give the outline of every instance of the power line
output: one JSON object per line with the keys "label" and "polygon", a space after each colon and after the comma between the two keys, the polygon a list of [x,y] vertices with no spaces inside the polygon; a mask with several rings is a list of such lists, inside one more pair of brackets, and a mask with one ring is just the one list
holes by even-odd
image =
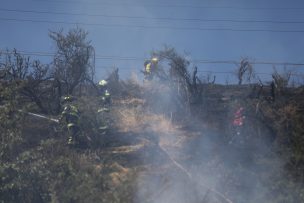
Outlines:
{"label": "power line", "polygon": [[163,29],[182,30],[186,30],[207,31],[223,31],[242,32],[262,32],[283,33],[304,33],[304,30],[280,30],[260,29],[242,29],[222,28],[211,28],[191,27],[185,27],[165,26],[155,26],[135,25],[117,24],[113,24],[93,23],[74,22],[58,21],[40,20],[26,19],[6,18],[0,18],[0,20],[5,21],[25,22],[40,23],[51,23],[55,24],[76,25],[83,25],[96,26],[113,27],[117,27],[122,28],[120,27],[131,28],[135,28],[144,29],[148,28],[149,29]]}
{"label": "power line", "polygon": [[[212,75],[213,73],[213,75],[218,74],[236,74],[236,72],[230,71],[221,71],[205,70],[198,70],[198,73],[207,73]],[[98,69],[106,69],[108,70],[115,67],[113,66],[99,66],[95,68]],[[133,67],[118,67],[116,68],[127,70],[132,70],[137,69],[139,68]],[[272,73],[258,72],[253,73],[256,75],[272,75]],[[295,76],[299,76],[304,77],[304,74],[290,73],[290,75]]]}
{"label": "power line", "polygon": [[93,2],[81,1],[77,1],[73,0],[73,1],[60,0],[44,1],[38,0],[34,0],[32,1],[43,3],[52,3],[69,4],[67,3],[76,4],[74,3],[91,4],[97,5],[101,4],[102,6],[113,7],[119,6],[126,7],[149,7],[170,8],[181,8],[186,9],[184,8],[199,9],[222,9],[243,10],[304,10],[304,8],[302,7],[251,7],[231,6],[211,6],[193,5],[189,5],[183,4],[185,5],[179,4],[134,4],[126,3],[122,1],[118,3],[108,3],[103,1]]}
{"label": "power line", "polygon": [[[144,59],[145,58],[136,57],[132,57],[112,56],[96,55],[95,59],[101,59],[106,60],[104,59],[115,60],[130,60],[143,61]],[[198,62],[196,63],[209,64],[232,64],[236,65],[241,63],[234,61],[230,61],[210,60],[194,60]],[[299,63],[281,62],[249,62],[252,64],[262,65],[269,64],[274,65],[272,64],[281,65],[287,65],[285,64],[296,66],[303,66],[304,64]],[[55,56],[55,54],[54,53],[42,52],[31,52],[21,51],[17,53],[19,53],[23,55],[34,56]],[[218,74],[235,74],[235,72],[231,71],[224,71],[204,70],[198,70],[199,73]],[[113,68],[116,66],[97,66],[96,69],[108,69]],[[137,67],[119,67],[119,69],[127,70],[131,70],[138,69]],[[255,72],[256,75],[272,75],[272,73]],[[290,73],[290,75],[303,77],[304,75],[304,74]],[[11,54],[14,52],[0,52],[0,54],[4,54],[9,55],[7,54]]]}
{"label": "power line", "polygon": [[[201,73],[207,73],[212,75],[219,74],[236,74],[236,72],[234,71],[222,71],[206,70],[199,70],[196,72]],[[116,66],[97,66],[96,69],[102,69],[107,70],[115,68],[115,67]],[[138,68],[136,67],[116,67],[117,68],[120,70],[122,69],[125,70],[138,70]],[[272,75],[272,73],[258,72],[253,73],[256,75]],[[303,74],[291,73],[290,74],[290,75],[295,76],[299,76],[304,77],[304,72]]]}
{"label": "power line", "polygon": [[[237,72],[229,71],[218,71],[206,70],[202,71],[203,70],[197,72],[209,73],[210,74],[216,73],[214,74],[234,74]],[[258,72],[253,73],[256,75],[272,75],[272,73]],[[304,76],[304,74],[289,73],[291,74],[289,75],[298,76]]]}
{"label": "power line", "polygon": [[[283,62],[273,62],[261,61],[257,62],[254,61],[250,62],[251,64],[264,65],[280,65],[297,66],[303,66],[304,64],[304,63],[299,63]],[[240,62],[238,61],[225,60],[219,61],[213,60],[215,61],[205,60],[193,60],[194,63],[208,63],[213,64],[211,63],[220,64],[240,64]]]}
{"label": "power line", "polygon": [[[109,60],[130,61],[142,61],[146,60],[146,58],[138,57],[122,56],[118,56],[104,55],[96,54],[94,59],[101,60]],[[190,61],[193,63],[204,64],[228,64],[239,65],[240,63],[239,61],[233,60],[216,60],[198,59],[194,59]],[[257,65],[270,65],[291,66],[304,66],[304,63],[285,62],[281,62],[261,61],[250,61],[250,64]],[[47,56],[47,57],[51,56],[55,56],[55,53],[45,52],[40,52],[22,51],[18,51],[19,54],[30,56]],[[14,52],[3,51],[5,52],[0,52],[0,53],[8,55],[13,53]]]}
{"label": "power line", "polygon": [[212,19],[192,18],[182,18],[162,17],[154,17],[138,16],[118,15],[93,14],[83,13],[62,12],[44,11],[30,10],[12,9],[0,8],[0,11],[14,12],[21,13],[25,13],[44,14],[65,15],[76,16],[80,16],[99,17],[116,18],[139,19],[158,20],[179,21],[186,21],[207,22],[223,22],[244,23],[264,23],[285,24],[303,24],[304,22],[304,21],[286,21],[266,20],[242,20],[236,19],[238,20],[232,19]]}

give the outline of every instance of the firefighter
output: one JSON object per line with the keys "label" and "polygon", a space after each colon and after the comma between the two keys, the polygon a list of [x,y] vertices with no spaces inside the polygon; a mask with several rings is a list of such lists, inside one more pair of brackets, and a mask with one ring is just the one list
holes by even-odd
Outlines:
{"label": "firefighter", "polygon": [[111,100],[111,96],[109,91],[108,90],[108,82],[105,80],[101,80],[98,84],[99,88],[100,98],[100,108],[97,110],[99,123],[100,123],[99,129],[103,135],[104,134],[105,134],[108,129],[107,120],[107,114],[110,110]]}
{"label": "firefighter", "polygon": [[241,133],[244,123],[246,117],[244,115],[244,108],[240,106],[235,112],[234,115],[232,123],[234,134],[231,136],[233,136],[229,143],[229,144],[233,143],[236,139],[239,139],[240,142],[243,142],[243,138],[239,136],[241,135]]}
{"label": "firefighter", "polygon": [[158,59],[155,57],[154,57],[150,60],[146,60],[144,64],[144,72],[145,80],[152,80],[155,73],[157,69],[158,63]]}
{"label": "firefighter", "polygon": [[100,100],[102,107],[108,107],[110,105],[111,101],[111,96],[108,90],[108,82],[105,80],[101,80],[98,84],[99,88]]}
{"label": "firefighter", "polygon": [[73,145],[77,143],[79,141],[77,135],[78,137],[79,129],[79,113],[78,109],[74,104],[73,106],[72,101],[74,100],[71,96],[67,96],[65,97],[64,98],[64,106],[63,110],[61,114],[60,120],[65,123],[68,130],[69,137],[68,138],[67,144],[69,145]]}

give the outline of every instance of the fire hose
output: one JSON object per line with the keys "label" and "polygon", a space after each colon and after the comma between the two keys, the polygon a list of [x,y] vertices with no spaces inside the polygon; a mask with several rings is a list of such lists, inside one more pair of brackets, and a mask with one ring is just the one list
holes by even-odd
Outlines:
{"label": "fire hose", "polygon": [[[172,158],[166,150],[159,145],[158,144],[159,149],[167,155],[167,156],[174,165],[188,177],[191,182],[195,182],[195,181],[191,173],[180,164]],[[201,183],[199,183],[199,187],[200,186],[207,189],[207,196],[208,192],[211,192],[215,194],[223,200],[228,203],[233,203],[233,201],[228,198],[223,194],[220,192]]]}
{"label": "fire hose", "polygon": [[52,118],[39,114],[29,112],[21,111],[23,110],[18,110],[18,111],[34,117],[45,119],[56,123],[59,123],[59,119],[56,119]]}
{"label": "fire hose", "polygon": [[[170,161],[181,171],[193,182],[195,181],[193,178],[192,174],[187,170],[180,164],[172,158],[166,150],[159,145],[158,144],[159,149],[166,154]],[[225,195],[218,191],[205,185],[201,183],[199,185],[207,189],[207,193],[210,192],[214,193],[215,194],[226,202],[228,203],[232,203],[234,202],[225,196]],[[20,112],[25,113],[31,116],[44,119],[57,123],[59,123],[59,120],[42,115],[29,112],[25,112],[21,110],[19,110]]]}

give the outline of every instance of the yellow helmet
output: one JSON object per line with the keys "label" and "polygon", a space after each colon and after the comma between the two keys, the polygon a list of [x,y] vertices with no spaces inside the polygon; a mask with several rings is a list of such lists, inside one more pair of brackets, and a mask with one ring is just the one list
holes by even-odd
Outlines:
{"label": "yellow helmet", "polygon": [[152,62],[157,63],[158,62],[158,58],[154,57],[151,59]]}
{"label": "yellow helmet", "polygon": [[99,81],[98,85],[101,86],[105,86],[109,83],[105,80],[100,80],[102,81]]}

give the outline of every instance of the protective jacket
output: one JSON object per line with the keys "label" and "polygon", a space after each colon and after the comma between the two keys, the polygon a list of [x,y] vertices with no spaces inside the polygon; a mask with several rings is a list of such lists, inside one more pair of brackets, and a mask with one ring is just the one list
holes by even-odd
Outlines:
{"label": "protective jacket", "polygon": [[234,113],[234,117],[233,124],[235,126],[242,126],[244,123],[245,116],[243,114],[244,109],[245,108],[241,107]]}
{"label": "protective jacket", "polygon": [[61,114],[64,119],[65,117],[65,122],[66,120],[68,130],[71,130],[71,128],[76,127],[78,127],[79,119],[79,112],[76,106],[69,104],[65,106],[63,112],[62,110],[62,114]]}
{"label": "protective jacket", "polygon": [[145,61],[144,66],[144,73],[147,79],[151,79],[153,78],[153,74],[155,73],[157,69],[158,60],[157,58],[153,58],[150,60]]}

